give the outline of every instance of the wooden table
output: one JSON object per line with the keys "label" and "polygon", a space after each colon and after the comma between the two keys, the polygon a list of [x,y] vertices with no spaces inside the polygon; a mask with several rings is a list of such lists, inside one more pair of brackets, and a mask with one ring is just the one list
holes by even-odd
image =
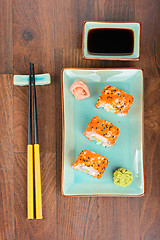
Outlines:
{"label": "wooden table", "polygon": [[[151,240],[158,240],[160,233],[158,218],[160,214],[159,203],[160,190],[158,181],[160,176],[160,161],[159,157],[160,151],[160,53],[160,0],[125,0],[115,0],[111,1],[99,0],[34,0],[0,0],[0,108],[1,112],[0,139],[0,239],[7,240],[26,240],[30,239],[49,240],[88,240],[136,240],[140,239]],[[146,195],[141,198],[116,198],[88,197],[66,198],[61,195],[61,155],[62,142],[61,107],[60,70],[65,67],[99,67],[103,68],[114,67],[139,67],[144,69],[145,83],[145,151]],[[50,72],[53,82],[48,86],[37,87],[40,143],[41,149],[41,158],[43,205],[43,220],[26,220],[26,162],[28,91],[28,87],[14,87],[12,83],[13,74],[27,74],[30,61],[35,63],[36,73],[43,73]],[[136,62],[108,61],[95,61],[83,60],[81,47],[82,33],[82,25],[85,20],[116,21],[136,21],[142,23],[141,46],[141,60]]]}

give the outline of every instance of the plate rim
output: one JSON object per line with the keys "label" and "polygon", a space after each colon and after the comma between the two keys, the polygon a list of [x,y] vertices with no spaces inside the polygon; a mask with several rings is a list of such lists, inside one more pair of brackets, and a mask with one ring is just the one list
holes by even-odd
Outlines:
{"label": "plate rim", "polygon": [[[130,68],[63,68],[61,71],[61,93],[62,111],[62,162],[61,181],[61,192],[62,196],[67,197],[109,197],[140,197],[144,196],[146,192],[145,175],[145,167],[144,148],[144,70],[140,68],[132,68],[128,67]],[[67,70],[92,70],[90,71],[99,70],[97,71],[106,70],[140,70],[142,73],[142,85],[143,83],[142,90],[143,97],[142,95],[142,139],[143,165],[143,174],[144,186],[144,190],[142,194],[134,195],[130,195],[124,194],[126,195],[120,194],[82,194],[84,195],[78,194],[68,195],[64,193],[63,187],[64,175],[64,137],[65,133],[64,118],[64,100],[63,81],[63,72]]]}

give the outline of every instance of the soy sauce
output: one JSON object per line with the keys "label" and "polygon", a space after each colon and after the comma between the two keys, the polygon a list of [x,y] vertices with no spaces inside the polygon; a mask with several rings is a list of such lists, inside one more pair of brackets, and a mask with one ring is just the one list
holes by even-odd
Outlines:
{"label": "soy sauce", "polygon": [[112,56],[117,55],[129,55],[133,54],[134,46],[134,34],[132,30],[130,29],[126,29],[106,28],[99,28],[97,29],[93,29],[89,30],[88,35],[88,39],[87,46],[89,54],[100,55],[108,55]]}

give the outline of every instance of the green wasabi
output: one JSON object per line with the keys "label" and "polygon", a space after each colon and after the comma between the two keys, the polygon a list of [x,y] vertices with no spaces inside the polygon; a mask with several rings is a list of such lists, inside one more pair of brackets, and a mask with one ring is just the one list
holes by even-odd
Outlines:
{"label": "green wasabi", "polygon": [[123,168],[120,168],[116,170],[113,175],[115,176],[113,176],[114,184],[115,184],[119,186],[125,187],[131,184],[133,179],[132,172],[128,170]]}

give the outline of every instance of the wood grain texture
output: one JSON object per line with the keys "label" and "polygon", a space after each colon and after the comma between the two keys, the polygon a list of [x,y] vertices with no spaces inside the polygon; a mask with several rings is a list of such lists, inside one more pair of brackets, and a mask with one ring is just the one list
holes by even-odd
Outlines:
{"label": "wood grain texture", "polygon": [[[157,27],[157,23],[160,22],[160,18],[159,14],[160,10],[160,1],[155,1],[151,2],[148,0],[144,2],[136,1],[136,7],[137,11],[135,12],[137,21],[141,21],[142,27],[141,52],[141,56],[139,64],[135,63],[144,69],[145,83],[145,103],[144,114],[145,122],[144,120],[145,128],[145,158],[146,190],[145,198],[139,200],[140,234],[139,233],[140,239],[148,240],[153,239],[158,240],[160,233],[159,229],[160,219],[160,211],[158,206],[160,203],[159,199],[160,195],[160,190],[158,182],[158,179],[160,179],[160,164],[159,160],[160,146],[160,118],[159,120],[160,112],[159,104],[160,98],[160,43],[158,39],[160,38],[160,31]],[[143,5],[146,4],[146,7]]]}
{"label": "wood grain texture", "polygon": [[13,75],[0,75],[0,81],[1,85],[0,90],[0,103],[1,117],[0,140],[0,239],[14,239],[14,185],[13,181],[14,173],[14,168],[13,164],[14,160],[13,157],[13,90],[12,81]]}
{"label": "wood grain texture", "polygon": [[6,1],[0,0],[0,73],[13,73],[13,31],[12,24],[13,26],[12,11],[12,0],[4,0]]}
{"label": "wood grain texture", "polygon": [[[139,199],[135,198],[131,199],[132,198],[100,198],[98,199],[99,213],[99,221],[100,231],[102,234],[102,239],[106,240],[107,235],[107,239],[111,240],[122,239],[129,239],[138,240],[139,238],[139,230],[140,232],[139,225]],[[115,231],[112,231],[114,227]]]}
{"label": "wood grain texture", "polygon": [[[26,219],[26,156],[27,136],[28,87],[12,87],[12,75],[0,75],[0,104],[2,123],[0,129],[1,136],[0,143],[0,217],[0,240],[24,239],[67,240],[126,240],[130,239],[137,240],[158,240],[160,235],[159,222],[159,202],[160,192],[158,180],[160,176],[160,163],[159,158],[160,150],[160,110],[159,106],[160,98],[160,27],[160,2],[156,0],[115,0],[111,1],[107,0],[47,0],[22,0],[0,0],[0,29],[0,73],[12,73],[13,69],[15,74],[27,74],[30,61],[34,62],[36,73],[50,72],[52,79],[52,85],[37,87],[38,115],[41,159],[43,208],[44,219],[40,221]],[[60,74],[61,69],[66,67],[102,68],[121,67],[139,67],[144,70],[145,84],[145,161],[146,183],[146,195],[141,198],[104,198],[88,197],[66,198],[61,195],[61,155],[62,140]],[[91,61],[82,59],[82,32],[83,24],[85,20],[106,21],[136,21],[142,23],[140,61],[135,62],[119,61]]]}

